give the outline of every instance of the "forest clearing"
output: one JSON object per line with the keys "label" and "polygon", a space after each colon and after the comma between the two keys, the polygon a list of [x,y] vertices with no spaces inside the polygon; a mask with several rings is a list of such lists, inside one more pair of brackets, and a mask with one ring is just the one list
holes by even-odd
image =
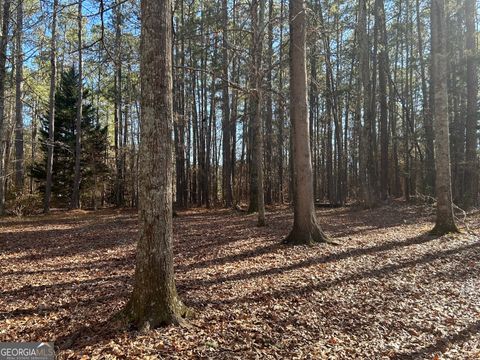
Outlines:
{"label": "forest clearing", "polygon": [[480,232],[480,216],[477,212],[467,217],[468,232],[437,237],[428,234],[434,212],[431,207],[396,203],[372,210],[360,210],[352,208],[320,209],[317,214],[322,227],[339,245],[290,246],[280,243],[291,227],[291,210],[285,207],[267,208],[268,227],[256,227],[256,216],[229,210],[213,210],[197,209],[181,212],[175,220],[175,270],[179,295],[195,313],[184,326],[169,326],[144,333],[124,327],[114,315],[124,307],[132,288],[137,220],[135,211],[102,210],[97,213],[89,211],[55,211],[48,215],[23,219],[7,218],[0,220],[0,340],[5,341],[35,341],[44,337],[55,342],[60,358],[147,359],[151,358],[282,359],[478,359],[480,355],[480,241],[470,232]]}

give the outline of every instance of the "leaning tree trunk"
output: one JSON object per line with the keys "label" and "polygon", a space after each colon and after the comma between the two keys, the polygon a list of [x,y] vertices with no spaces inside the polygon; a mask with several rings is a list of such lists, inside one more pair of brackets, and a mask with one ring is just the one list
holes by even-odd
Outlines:
{"label": "leaning tree trunk", "polygon": [[172,240],[172,140],[173,117],[171,44],[172,39],[171,0],[141,0],[141,23],[142,27],[141,38],[141,125],[139,189],[139,210],[140,236],[137,247],[135,279],[134,289],[127,307],[127,313],[132,323],[141,328],[147,329],[167,324],[180,322],[182,317],[186,313],[186,309],[178,297],[175,285],[173,263]]}
{"label": "leaning tree trunk", "polygon": [[449,132],[449,118],[447,84],[447,62],[446,37],[445,0],[431,0],[431,23],[432,45],[432,76],[434,96],[433,113],[434,121],[435,143],[436,190],[437,208],[436,224],[432,232],[440,235],[451,232],[458,232],[454,219],[452,199],[450,159]]}
{"label": "leaning tree trunk", "polygon": [[317,223],[314,206],[312,167],[309,136],[309,127],[307,101],[307,76],[305,43],[306,23],[305,4],[304,0],[290,0],[290,102],[290,115],[292,123],[293,149],[293,177],[294,211],[294,224],[292,230],[285,240],[286,243],[295,244],[312,244],[316,242],[326,242],[327,238]]}
{"label": "leaning tree trunk", "polygon": [[58,0],[54,0],[53,4],[52,23],[50,46],[50,82],[49,99],[48,128],[47,157],[46,178],[46,182],[44,202],[44,212],[48,213],[50,209],[50,204],[52,184],[53,157],[54,153],[54,135],[55,103],[56,81],[56,34],[57,16]]}

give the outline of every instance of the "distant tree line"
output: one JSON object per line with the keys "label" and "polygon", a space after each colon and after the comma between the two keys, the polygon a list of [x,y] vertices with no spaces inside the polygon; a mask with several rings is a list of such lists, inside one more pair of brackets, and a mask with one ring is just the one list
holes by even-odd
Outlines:
{"label": "distant tree line", "polygon": [[[377,206],[393,198],[428,199],[436,198],[436,160],[444,159],[437,167],[451,167],[451,196],[455,204],[465,209],[478,205],[478,47],[476,25],[477,2],[473,0],[452,1],[398,0],[318,0],[305,2],[305,21],[308,125],[314,201],[334,204],[359,203],[366,208]],[[138,206],[139,193],[139,146],[141,106],[139,2],[117,0],[98,3],[90,0],[82,0],[73,6],[58,0],[37,3],[20,0],[3,0],[1,13],[0,70],[0,179],[0,211],[4,211],[4,201],[22,194],[41,193],[46,211],[53,205],[73,208],[103,205]],[[264,223],[264,205],[294,201],[294,130],[291,110],[296,106],[289,97],[291,65],[288,60],[290,35],[289,3],[271,0],[237,1],[177,1],[172,9],[173,149],[173,202],[179,208],[198,206],[241,206],[260,214],[259,223]],[[60,107],[64,77],[73,68],[80,78],[66,119]],[[447,114],[448,142],[435,140],[435,113]],[[446,85],[442,100],[437,99],[437,66]],[[435,48],[446,61],[435,64]],[[441,154],[446,145],[449,149],[449,165]],[[440,25],[440,45],[435,40],[436,23]],[[73,125],[69,134],[60,133],[65,124]],[[436,9],[444,9],[438,23]],[[58,182],[68,173],[72,178]],[[437,101],[448,106],[440,110]]]}

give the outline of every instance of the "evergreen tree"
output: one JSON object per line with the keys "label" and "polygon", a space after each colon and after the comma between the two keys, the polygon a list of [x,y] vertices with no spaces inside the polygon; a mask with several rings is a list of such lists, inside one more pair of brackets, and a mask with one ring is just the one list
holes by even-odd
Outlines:
{"label": "evergreen tree", "polygon": [[[74,179],[75,157],[75,123],[77,109],[79,76],[73,67],[62,73],[59,88],[55,96],[55,136],[52,184],[52,198],[54,202],[65,206],[71,198]],[[81,190],[84,194],[95,190],[96,179],[105,177],[108,170],[105,159],[106,148],[108,143],[107,138],[107,127],[101,125],[96,117],[96,110],[89,101],[89,93],[87,89],[82,93],[85,100],[83,105],[82,128]],[[40,184],[39,188],[42,193],[45,189],[47,156],[48,152],[48,122],[49,116],[48,111],[41,120],[40,139],[43,156],[41,162],[34,165],[32,171],[32,175]]]}

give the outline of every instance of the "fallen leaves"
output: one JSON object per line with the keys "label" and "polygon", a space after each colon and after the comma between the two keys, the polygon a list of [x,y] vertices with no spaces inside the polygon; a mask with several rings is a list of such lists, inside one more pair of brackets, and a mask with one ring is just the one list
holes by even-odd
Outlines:
{"label": "fallen leaves", "polygon": [[480,215],[472,215],[466,220],[472,233],[436,238],[426,235],[431,220],[422,207],[394,204],[370,211],[355,211],[347,209],[327,209],[318,212],[319,220],[328,234],[342,246],[286,247],[279,242],[290,231],[292,215],[287,208],[272,208],[267,215],[268,227],[257,229],[255,217],[226,210],[189,210],[174,219],[176,277],[180,295],[186,304],[196,311],[188,326],[154,329],[145,334],[129,330],[114,318],[124,306],[132,287],[137,220],[134,211],[60,212],[46,217],[0,220],[0,341],[28,341],[55,340],[61,358],[102,359],[214,358],[219,359],[424,359],[476,359],[480,353],[480,243],[477,235],[480,225]]}

